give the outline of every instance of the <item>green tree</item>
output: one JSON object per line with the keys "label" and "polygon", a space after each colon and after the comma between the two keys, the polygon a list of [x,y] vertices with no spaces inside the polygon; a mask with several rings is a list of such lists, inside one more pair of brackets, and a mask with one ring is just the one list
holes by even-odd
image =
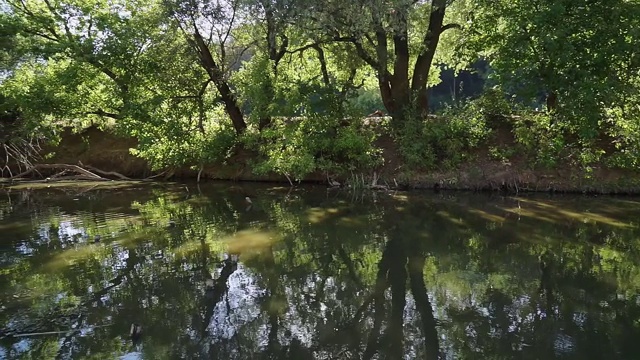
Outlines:
{"label": "green tree", "polygon": [[179,26],[189,45],[197,56],[199,63],[206,72],[210,81],[216,88],[227,113],[237,134],[241,134],[247,126],[237,95],[230,86],[228,79],[231,71],[235,69],[245,51],[250,47],[246,44],[238,43],[234,32],[242,21],[243,17],[240,0],[220,1],[204,1],[187,2],[179,1],[164,1],[165,6],[175,23]]}
{"label": "green tree", "polygon": [[465,3],[466,31],[459,33],[474,61],[478,54],[488,59],[498,81],[508,92],[518,94],[528,103],[544,99],[548,111],[556,114],[556,120],[586,140],[594,139],[600,134],[611,133],[615,121],[627,121],[640,115],[637,109],[638,73],[640,62],[636,53],[636,40],[640,33],[640,2],[633,0],[585,0],[581,1],[559,0],[501,1],[470,0]]}
{"label": "green tree", "polygon": [[390,1],[363,0],[354,2],[335,2],[327,1],[314,3],[310,12],[314,31],[323,35],[319,42],[344,42],[350,44],[357,55],[374,71],[384,106],[397,122],[413,114],[425,115],[429,109],[428,85],[437,81],[433,65],[441,34],[447,30],[458,27],[455,23],[445,23],[445,14],[450,5],[447,0],[436,0],[429,2],[400,0]]}
{"label": "green tree", "polygon": [[[54,115],[57,121],[97,116],[120,120],[134,115],[139,119],[156,94],[146,84],[148,74],[156,70],[157,63],[147,55],[153,47],[163,44],[165,38],[172,35],[172,29],[160,26],[161,14],[157,6],[151,1],[111,2],[80,0],[63,3],[49,0],[29,2],[7,0],[2,3],[8,10],[8,15],[18,31],[25,58],[11,69],[11,76],[3,86],[5,94],[21,106],[22,110],[32,110],[43,116]],[[42,89],[44,93],[35,94],[52,100],[40,103],[32,95],[33,87]],[[56,95],[65,99],[55,99]]]}

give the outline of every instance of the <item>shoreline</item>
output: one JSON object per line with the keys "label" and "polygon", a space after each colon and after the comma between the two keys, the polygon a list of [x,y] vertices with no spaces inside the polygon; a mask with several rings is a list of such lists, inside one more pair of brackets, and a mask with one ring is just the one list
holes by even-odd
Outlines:
{"label": "shoreline", "polygon": [[[477,149],[471,158],[453,170],[406,171],[401,159],[387,140],[382,147],[386,164],[374,170],[356,171],[349,175],[335,178],[343,187],[350,182],[354,184],[351,188],[370,188],[374,190],[433,190],[489,192],[509,194],[530,193],[555,193],[601,195],[640,195],[640,171],[625,171],[594,166],[592,172],[587,174],[579,168],[559,165],[552,169],[532,168],[522,158],[504,162],[491,159],[482,148]],[[272,174],[257,175],[252,172],[249,162],[253,159],[251,152],[241,151],[234,155],[224,164],[208,164],[199,169],[191,169],[187,167],[168,169],[163,172],[152,170],[146,161],[131,154],[129,149],[137,146],[134,138],[124,138],[90,127],[81,133],[74,133],[67,129],[63,134],[58,146],[45,148],[44,155],[53,151],[54,156],[44,159],[43,164],[82,164],[109,172],[116,172],[130,178],[120,182],[152,182],[180,181],[195,182],[199,178],[201,182],[222,181],[233,183],[271,183],[291,186],[285,175]],[[326,173],[311,173],[299,183],[329,186]],[[11,182],[5,169],[0,185],[6,188]],[[41,183],[54,184],[60,181],[48,181],[42,179]],[[43,177],[49,176],[44,172]]]}

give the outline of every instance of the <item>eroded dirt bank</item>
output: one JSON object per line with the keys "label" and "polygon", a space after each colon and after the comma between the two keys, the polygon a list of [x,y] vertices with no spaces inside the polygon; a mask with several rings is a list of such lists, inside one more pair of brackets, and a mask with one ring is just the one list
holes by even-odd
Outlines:
{"label": "eroded dirt bank", "polygon": [[[384,166],[376,170],[376,175],[380,177],[379,184],[392,187],[425,189],[429,188],[473,190],[535,191],[580,192],[611,194],[640,194],[640,172],[624,171],[595,166],[588,178],[580,168],[568,166],[560,166],[555,169],[532,169],[524,160],[498,161],[490,158],[488,148],[479,148],[472,160],[454,170],[442,171],[408,171],[402,162],[391,139],[382,137],[378,144],[383,148]],[[66,130],[58,147],[45,149],[49,152],[53,152],[53,156],[45,159],[47,163],[83,164],[107,171],[114,171],[132,178],[144,178],[160,172],[153,172],[146,161],[131,154],[129,149],[136,146],[136,140],[132,138],[122,138],[95,128],[90,128],[82,133],[76,134]],[[288,182],[285,177],[275,174],[260,176],[252,172],[249,162],[253,155],[246,151],[240,151],[226,164],[211,164],[204,167],[201,176],[201,180],[265,181]],[[198,171],[187,168],[178,168],[165,171],[159,179],[195,179],[198,175]],[[305,181],[326,183],[326,174],[311,174]],[[360,172],[367,179],[371,179],[372,171]],[[336,179],[343,183],[349,179]]]}

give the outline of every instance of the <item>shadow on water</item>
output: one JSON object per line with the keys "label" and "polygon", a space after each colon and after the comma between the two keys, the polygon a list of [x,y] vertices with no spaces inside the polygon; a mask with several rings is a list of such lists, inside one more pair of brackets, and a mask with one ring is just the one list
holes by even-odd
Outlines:
{"label": "shadow on water", "polygon": [[632,198],[547,197],[535,196],[506,197],[467,194],[381,193],[358,194],[317,188],[213,185],[77,190],[63,188],[0,192],[0,358],[76,359],[99,358],[324,359],[473,359],[484,358],[555,359],[631,359],[640,357],[640,295],[640,200]]}

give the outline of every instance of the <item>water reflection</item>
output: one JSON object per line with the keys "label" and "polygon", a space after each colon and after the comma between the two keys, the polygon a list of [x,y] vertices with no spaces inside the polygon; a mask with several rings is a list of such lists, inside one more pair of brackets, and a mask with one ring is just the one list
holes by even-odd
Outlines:
{"label": "water reflection", "polygon": [[[639,235],[640,201],[628,198],[542,197],[504,197],[464,194],[356,194],[307,188],[293,190],[253,186],[248,188],[211,185],[199,188],[185,186],[79,190],[61,188],[3,193],[0,197],[0,319],[1,329],[0,358],[92,358],[333,359],[475,359],[479,358],[568,359],[631,359],[640,357],[640,296]],[[131,324],[141,325],[142,337],[131,340]],[[253,202],[248,208],[246,194]]]}

